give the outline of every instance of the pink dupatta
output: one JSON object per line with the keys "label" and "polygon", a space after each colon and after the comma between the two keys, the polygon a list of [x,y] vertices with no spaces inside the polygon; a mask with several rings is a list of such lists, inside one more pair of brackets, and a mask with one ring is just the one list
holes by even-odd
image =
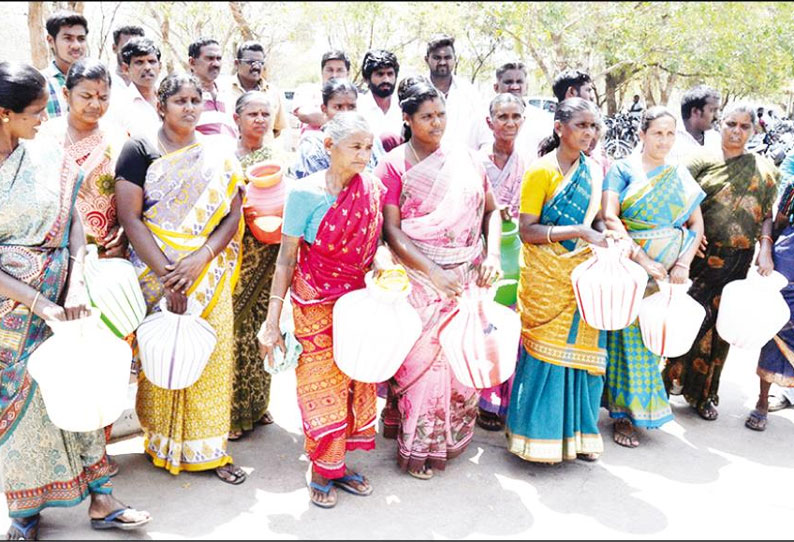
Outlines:
{"label": "pink dupatta", "polygon": [[383,219],[382,210],[385,192],[379,180],[373,177],[358,175],[342,191],[321,222],[315,241],[312,245],[302,241],[299,249],[298,260],[292,285],[292,297],[298,304],[309,305],[336,300],[344,294],[364,287],[364,276],[373,260],[380,236]]}

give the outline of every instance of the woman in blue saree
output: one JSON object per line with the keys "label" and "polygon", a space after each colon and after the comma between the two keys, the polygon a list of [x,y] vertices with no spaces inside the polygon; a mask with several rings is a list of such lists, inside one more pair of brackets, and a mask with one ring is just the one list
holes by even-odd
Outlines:
{"label": "woman in blue saree", "polygon": [[596,135],[600,114],[593,104],[580,98],[571,98],[562,102],[555,113],[555,132],[553,138],[543,142],[544,156],[533,163],[525,174],[521,189],[520,212],[520,235],[522,240],[521,271],[518,293],[518,308],[522,322],[522,343],[506,421],[509,451],[528,461],[554,463],[572,459],[595,460],[604,449],[597,425],[606,361],[606,334],[587,325],[579,314],[570,277],[572,270],[592,255],[588,244],[606,246],[603,222],[600,211],[602,180],[599,167],[584,154]]}
{"label": "woman in blue saree", "polygon": [[[616,162],[609,170],[604,180],[603,209],[606,223],[609,229],[631,240],[633,260],[642,265],[655,281],[667,280],[680,285],[689,279],[689,267],[699,246],[703,233],[703,220],[699,205],[706,195],[684,166],[666,163],[666,158],[675,141],[676,121],[672,113],[665,107],[653,107],[645,112],[641,126],[642,153]],[[640,445],[634,426],[653,430],[674,419],[659,368],[660,358],[644,346],[637,320],[627,328],[608,333],[608,358],[604,402],[614,420],[613,440],[620,445],[633,448]],[[657,287],[652,280],[646,293],[652,293]]]}

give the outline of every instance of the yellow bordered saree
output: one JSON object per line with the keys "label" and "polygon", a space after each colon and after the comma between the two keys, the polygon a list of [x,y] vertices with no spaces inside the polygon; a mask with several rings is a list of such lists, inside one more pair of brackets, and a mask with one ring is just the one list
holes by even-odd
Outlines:
{"label": "yellow bordered saree", "polygon": [[[184,390],[167,390],[156,387],[140,373],[136,410],[145,433],[145,452],[151,456],[155,466],[164,468],[173,474],[183,471],[209,470],[231,463],[232,459],[226,450],[230,426],[234,359],[232,292],[237,280],[241,263],[241,245],[244,223],[241,217],[236,236],[203,270],[187,294],[202,306],[202,315],[216,331],[217,344],[199,380]],[[148,167],[145,180],[143,221],[150,230],[158,246],[171,261],[176,261],[199,249],[230,210],[232,201],[243,182],[241,167],[233,154],[224,154],[201,141],[159,158]],[[163,287],[156,275],[140,259],[132,248],[130,258],[136,269],[149,311],[153,309],[163,295]]]}

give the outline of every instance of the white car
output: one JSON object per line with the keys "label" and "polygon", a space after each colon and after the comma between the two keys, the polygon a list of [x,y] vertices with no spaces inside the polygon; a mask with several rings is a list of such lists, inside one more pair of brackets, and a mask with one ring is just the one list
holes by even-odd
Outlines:
{"label": "white car", "polygon": [[557,102],[556,98],[552,97],[542,96],[530,96],[526,98],[528,104],[548,112],[553,115],[556,110]]}

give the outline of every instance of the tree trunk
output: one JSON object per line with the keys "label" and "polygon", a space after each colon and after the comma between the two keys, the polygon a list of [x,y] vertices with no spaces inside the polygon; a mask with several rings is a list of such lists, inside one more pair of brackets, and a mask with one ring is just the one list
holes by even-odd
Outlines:
{"label": "tree trunk", "polygon": [[83,14],[84,10],[84,2],[69,1],[68,3],[67,1],[67,6],[70,11],[73,11],[78,13]]}
{"label": "tree trunk", "polygon": [[39,69],[43,68],[47,65],[48,59],[48,51],[44,26],[43,15],[43,2],[30,1],[28,4],[28,15],[29,37],[31,49],[31,57],[33,66]]}
{"label": "tree trunk", "polygon": [[242,2],[231,1],[228,2],[231,13],[234,20],[241,33],[243,40],[246,41],[254,40],[255,38],[254,32],[251,30],[250,26],[243,13]]}
{"label": "tree trunk", "polygon": [[616,92],[619,81],[614,72],[606,73],[605,80],[605,94],[607,106],[607,116],[613,116],[617,111]]}

